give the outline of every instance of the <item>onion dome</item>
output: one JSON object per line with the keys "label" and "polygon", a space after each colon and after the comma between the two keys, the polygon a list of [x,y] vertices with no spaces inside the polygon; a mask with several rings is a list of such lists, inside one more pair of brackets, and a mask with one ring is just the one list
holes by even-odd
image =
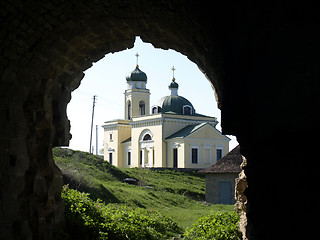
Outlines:
{"label": "onion dome", "polygon": [[176,83],[174,76],[174,71],[177,70],[173,67],[172,66],[173,76],[172,81],[169,86],[168,86],[171,91],[171,95],[161,98],[156,105],[153,106],[152,111],[154,113],[168,113],[182,115],[196,115],[195,110],[193,106],[190,101],[183,97],[178,95],[178,87],[179,87],[178,83]]}
{"label": "onion dome", "polygon": [[176,83],[174,76],[169,86],[169,88],[171,91],[171,95],[163,97],[159,101],[153,108],[156,108],[152,111],[155,113],[160,113],[158,112],[165,113],[169,113],[181,115],[195,115],[195,110],[193,106],[190,101],[183,97],[178,95],[178,87],[179,87],[178,83]]}
{"label": "onion dome", "polygon": [[159,100],[158,104],[155,104],[161,109],[161,113],[169,113],[181,115],[195,115],[195,110],[193,106],[189,100],[181,96],[175,95],[171,95],[163,97]]}
{"label": "onion dome", "polygon": [[175,78],[173,78],[171,83],[170,83],[169,87],[170,91],[172,89],[178,89],[179,86],[178,83],[175,82]]}
{"label": "onion dome", "polygon": [[127,81],[140,81],[147,82],[147,76],[144,72],[140,70],[138,65],[137,65],[134,71],[131,72],[126,78]]}

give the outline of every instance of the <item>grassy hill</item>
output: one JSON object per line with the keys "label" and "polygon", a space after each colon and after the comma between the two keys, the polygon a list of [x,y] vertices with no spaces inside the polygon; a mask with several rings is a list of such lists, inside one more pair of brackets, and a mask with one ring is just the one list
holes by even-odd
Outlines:
{"label": "grassy hill", "polygon": [[[53,148],[54,160],[63,173],[65,183],[77,190],[90,193],[93,199],[99,198],[108,203],[117,203],[124,204],[128,206],[160,211],[164,215],[170,217],[184,229],[189,227],[201,217],[208,214],[212,211],[233,211],[234,206],[230,205],[209,205],[204,202],[205,190],[205,176],[201,175],[196,172],[180,172],[171,170],[131,169],[120,169],[111,165],[98,156],[91,155],[88,153],[62,148]],[[122,182],[126,178],[134,178],[137,182],[136,186]]]}

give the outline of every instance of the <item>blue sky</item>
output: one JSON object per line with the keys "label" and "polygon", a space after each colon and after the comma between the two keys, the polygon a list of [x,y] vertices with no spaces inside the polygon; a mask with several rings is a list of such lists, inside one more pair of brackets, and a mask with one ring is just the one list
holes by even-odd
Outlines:
{"label": "blue sky", "polygon": [[[93,98],[93,95],[97,95],[97,99],[95,107],[93,142],[94,149],[96,140],[95,127],[98,124],[98,145],[99,149],[103,147],[103,131],[102,126],[105,121],[124,118],[124,92],[127,86],[125,77],[136,68],[136,52],[140,55],[138,60],[140,69],[146,73],[148,78],[147,87],[151,91],[150,102],[150,107],[154,104],[162,97],[170,94],[168,87],[172,78],[172,66],[175,66],[175,78],[179,86],[178,94],[188,99],[193,105],[196,111],[201,114],[217,117],[218,121],[221,122],[220,113],[214,96],[214,92],[210,83],[196,65],[185,56],[173,50],[164,50],[154,48],[151,44],[142,42],[141,38],[137,37],[133,48],[112,54],[108,54],[89,69],[85,71],[85,75],[78,89],[72,92],[72,98],[67,107],[67,111],[68,117],[71,122],[71,131],[72,137],[69,147],[76,150],[89,151],[91,119]],[[234,136],[227,136],[232,139],[230,143],[230,150],[238,144]],[[221,130],[220,124],[218,124],[216,129]]]}

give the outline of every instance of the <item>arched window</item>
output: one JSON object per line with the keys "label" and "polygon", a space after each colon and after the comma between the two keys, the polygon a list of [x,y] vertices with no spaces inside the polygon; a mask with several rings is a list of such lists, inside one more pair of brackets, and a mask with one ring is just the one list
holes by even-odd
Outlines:
{"label": "arched window", "polygon": [[139,142],[147,141],[151,141],[153,140],[153,136],[152,132],[148,129],[144,129],[141,133],[139,137]]}
{"label": "arched window", "polygon": [[192,110],[191,106],[187,105],[183,106],[183,114],[186,115],[192,115]]}
{"label": "arched window", "polygon": [[154,114],[158,113],[158,107],[153,107],[152,110],[152,114]]}
{"label": "arched window", "polygon": [[145,141],[152,140],[151,136],[149,135],[151,134],[146,134],[145,136],[144,134],[143,141]]}
{"label": "arched window", "polygon": [[141,116],[145,115],[145,102],[144,101],[140,101],[139,104],[139,113]]}
{"label": "arched window", "polygon": [[152,114],[160,113],[161,111],[161,107],[157,106],[154,106],[152,109]]}
{"label": "arched window", "polygon": [[131,118],[131,101],[129,100],[127,104],[127,110],[128,120],[132,119]]}

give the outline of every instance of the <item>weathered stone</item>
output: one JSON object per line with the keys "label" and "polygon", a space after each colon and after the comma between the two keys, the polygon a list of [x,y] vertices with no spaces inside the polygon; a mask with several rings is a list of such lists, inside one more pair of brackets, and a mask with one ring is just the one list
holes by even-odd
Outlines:
{"label": "weathered stone", "polygon": [[[239,175],[239,176],[236,180],[235,192],[236,192],[235,196],[237,203],[236,201],[235,209],[239,215],[240,216],[239,227],[239,228],[243,235],[243,240],[244,240],[248,239],[246,233],[247,221],[246,214],[246,210],[247,198],[245,194],[245,190],[247,189],[248,185],[245,173],[242,171]],[[246,158],[242,156],[243,160],[243,162],[241,165],[242,170],[247,164],[247,162]]]}

